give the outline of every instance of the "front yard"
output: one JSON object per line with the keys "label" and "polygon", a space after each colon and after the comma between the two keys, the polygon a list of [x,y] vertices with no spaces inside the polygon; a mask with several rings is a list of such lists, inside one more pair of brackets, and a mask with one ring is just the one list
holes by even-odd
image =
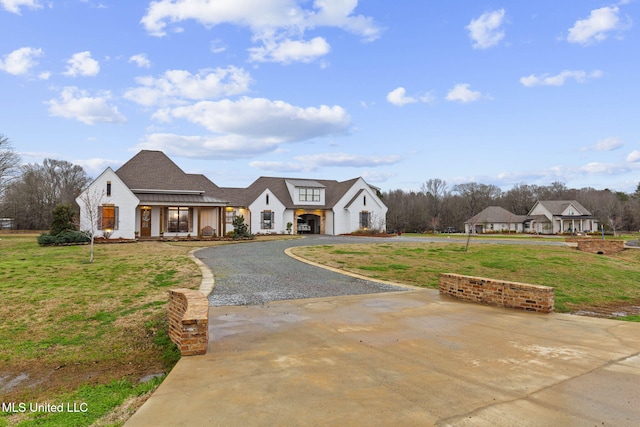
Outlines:
{"label": "front yard", "polygon": [[556,312],[577,312],[603,316],[614,313],[627,315],[613,316],[629,320],[640,320],[640,249],[629,249],[614,256],[595,255],[578,251],[574,248],[536,245],[510,245],[472,243],[466,253],[464,238],[452,243],[394,243],[335,245],[302,247],[293,249],[295,254],[329,266],[384,280],[394,281],[422,287],[437,288],[439,273],[453,273],[549,286],[555,287]]}

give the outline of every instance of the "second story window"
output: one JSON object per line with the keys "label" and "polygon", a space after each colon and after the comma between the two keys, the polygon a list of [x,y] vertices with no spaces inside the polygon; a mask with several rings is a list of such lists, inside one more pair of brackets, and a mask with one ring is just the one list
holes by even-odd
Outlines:
{"label": "second story window", "polygon": [[111,192],[112,186],[111,181],[107,181],[106,188],[106,195],[107,197],[111,197]]}
{"label": "second story window", "polygon": [[320,202],[320,188],[299,188],[299,201],[304,202]]}

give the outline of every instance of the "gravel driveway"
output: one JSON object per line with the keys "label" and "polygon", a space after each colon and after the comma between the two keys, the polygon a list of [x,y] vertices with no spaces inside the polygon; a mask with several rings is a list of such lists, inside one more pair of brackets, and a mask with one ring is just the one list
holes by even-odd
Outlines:
{"label": "gravel driveway", "polygon": [[267,303],[271,301],[375,293],[407,290],[403,288],[355,278],[312,266],[292,259],[283,252],[286,248],[297,246],[373,242],[380,243],[380,239],[354,238],[335,236],[309,236],[302,239],[243,243],[226,245],[198,250],[195,255],[211,269],[215,278],[215,289],[208,297],[210,306],[242,305],[255,305]]}

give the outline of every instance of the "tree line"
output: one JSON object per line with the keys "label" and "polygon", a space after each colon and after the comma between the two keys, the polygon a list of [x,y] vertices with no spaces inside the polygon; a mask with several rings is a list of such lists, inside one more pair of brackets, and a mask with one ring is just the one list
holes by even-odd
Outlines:
{"label": "tree line", "polygon": [[494,185],[474,182],[453,185],[449,187],[443,179],[429,179],[422,184],[419,191],[407,191],[399,189],[382,193],[384,201],[388,208],[387,219],[387,230],[409,232],[435,232],[444,230],[448,227],[464,232],[464,222],[490,206],[499,206],[517,215],[526,215],[537,201],[564,200],[576,200],[592,213],[608,231],[640,231],[640,182],[633,194],[606,189],[598,190],[590,187],[578,189],[568,188],[564,183],[554,182],[549,185],[531,185],[524,183],[515,185],[507,192]]}
{"label": "tree line", "polygon": [[48,230],[53,222],[53,210],[59,205],[69,205],[77,214],[80,209],[74,200],[91,181],[82,167],[66,161],[46,158],[42,164],[22,164],[20,157],[12,147],[8,138],[0,133],[0,218],[12,218],[12,228],[24,230]]}

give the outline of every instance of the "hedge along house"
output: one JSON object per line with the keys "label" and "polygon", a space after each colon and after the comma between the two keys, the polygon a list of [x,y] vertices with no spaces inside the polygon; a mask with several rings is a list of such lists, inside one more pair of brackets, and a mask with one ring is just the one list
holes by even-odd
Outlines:
{"label": "hedge along house", "polygon": [[226,209],[233,212],[227,216],[227,225],[232,219],[233,215],[243,215],[253,234],[283,233],[300,234],[327,234],[331,235],[346,234],[360,230],[374,230],[385,231],[387,208],[379,196],[379,189],[368,184],[361,177],[341,182],[334,180],[317,180],[269,177],[260,177],[245,189],[231,188],[224,188],[225,193],[231,200],[231,204],[240,207]]}
{"label": "hedge along house", "polygon": [[185,173],[161,151],[142,150],[115,172],[109,167],[76,199],[80,207],[80,229],[93,231],[96,236],[132,239],[138,236],[142,238],[177,237],[210,237],[223,236],[233,229],[233,219],[241,214],[252,234],[288,233],[287,224],[291,224],[290,233],[345,234],[364,229],[385,230],[387,208],[379,196],[379,189],[368,184],[361,178],[340,182],[333,180],[313,180],[261,177],[246,188],[220,188],[203,175]]}
{"label": "hedge along house", "polygon": [[111,168],[107,168],[76,200],[80,207],[80,230],[91,230],[98,236],[133,239],[137,236],[150,238],[163,236],[174,237],[200,236],[204,233],[213,236],[220,236],[224,234],[224,210],[228,203],[219,197],[224,193],[218,187],[203,175],[185,173],[162,152],[143,150],[114,172]]}

